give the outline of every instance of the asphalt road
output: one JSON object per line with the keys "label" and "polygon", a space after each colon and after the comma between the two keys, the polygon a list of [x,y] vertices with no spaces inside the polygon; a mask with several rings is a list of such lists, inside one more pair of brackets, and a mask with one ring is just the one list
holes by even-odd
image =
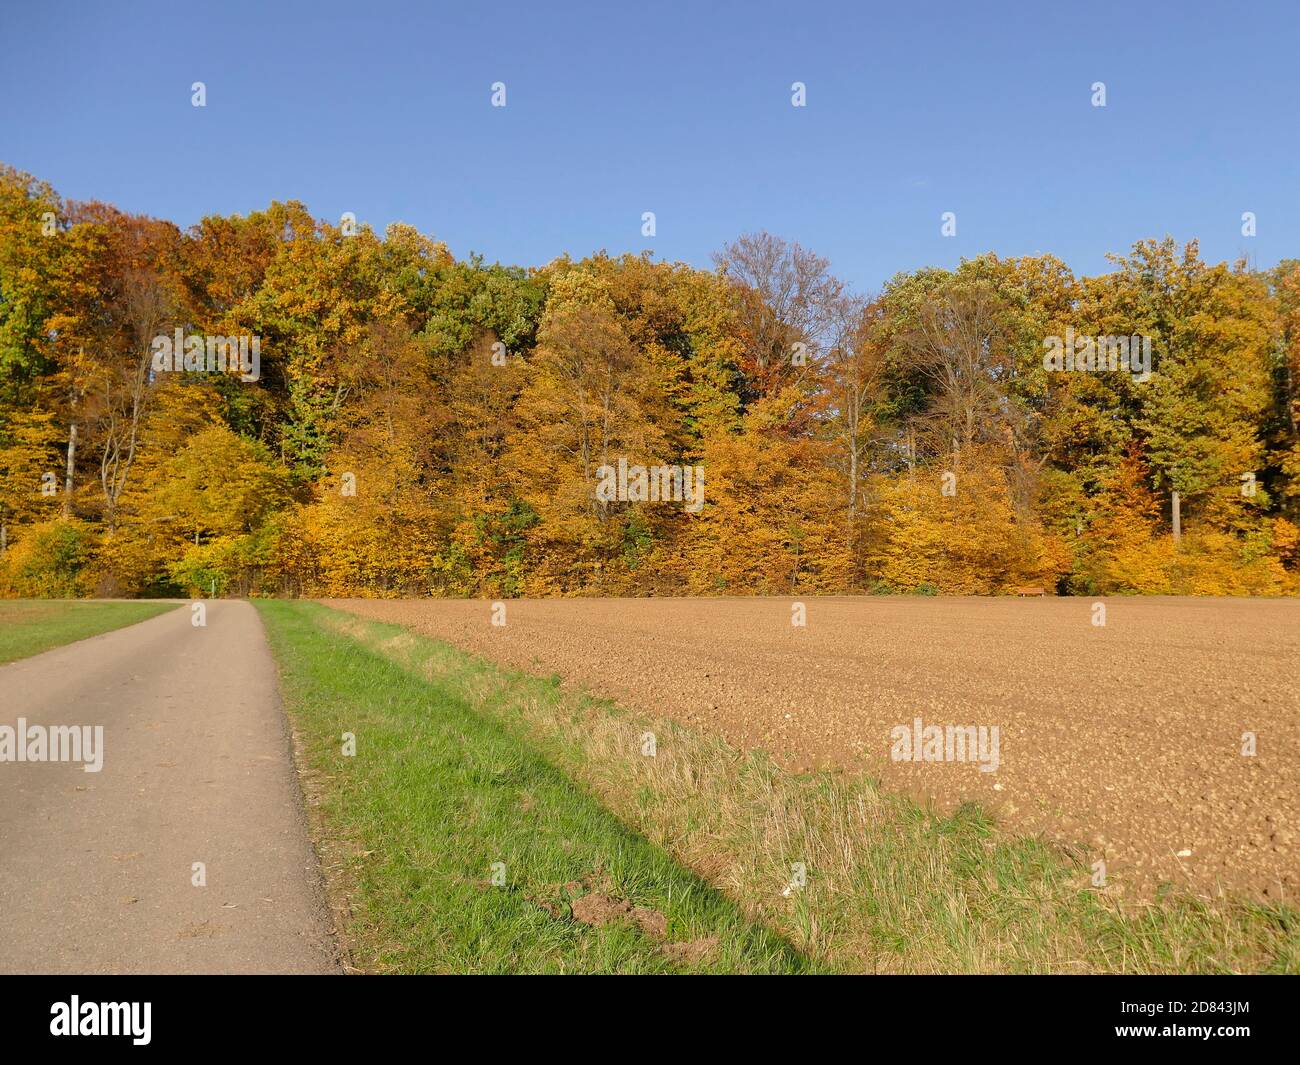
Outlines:
{"label": "asphalt road", "polygon": [[86,725],[103,727],[103,763],[100,772],[86,772],[81,762],[0,761],[0,972],[34,973],[328,973],[340,971],[317,861],[309,840],[273,663],[259,616],[246,601],[207,602],[205,627],[195,627],[188,604],[156,618],[0,667],[0,726]]}

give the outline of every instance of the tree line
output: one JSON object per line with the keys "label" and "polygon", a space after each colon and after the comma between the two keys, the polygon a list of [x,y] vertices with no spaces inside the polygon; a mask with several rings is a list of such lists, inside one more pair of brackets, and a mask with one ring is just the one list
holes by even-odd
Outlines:
{"label": "tree line", "polygon": [[[1033,584],[1061,594],[1293,594],[1300,590],[1300,261],[1265,271],[1201,260],[1196,243],[1141,239],[1102,276],[1079,277],[1054,256],[964,259],[957,268],[901,272],[871,296],[853,292],[817,253],[767,233],[745,234],[717,252],[711,269],[605,253],[525,268],[461,259],[410,226],[330,225],[293,201],[242,216],[210,216],[188,229],[98,203],[67,202],[37,178],[0,166],[0,594],[22,596],[247,594],[504,596],[845,593],[1000,594]],[[697,473],[698,504],[597,487],[622,483]]]}

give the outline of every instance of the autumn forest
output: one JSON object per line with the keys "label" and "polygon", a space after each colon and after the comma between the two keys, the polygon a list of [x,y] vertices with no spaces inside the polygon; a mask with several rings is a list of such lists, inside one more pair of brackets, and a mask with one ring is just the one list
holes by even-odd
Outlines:
{"label": "autumn forest", "polygon": [[[1032,585],[1057,594],[1287,595],[1300,591],[1300,261],[1265,271],[1202,260],[1195,243],[1139,238],[1102,276],[1079,277],[1053,256],[965,259],[958,268],[898,273],[878,294],[853,293],[816,252],[769,233],[744,234],[718,250],[711,269],[605,253],[522,268],[461,259],[411,227],[322,222],[294,201],[243,216],[208,216],[189,230],[100,203],[67,202],[37,178],[0,166],[0,595],[25,597],[246,595],[511,597],[874,593],[1004,594]],[[1149,373],[1114,363],[1115,339],[1149,354]],[[195,359],[159,360],[172,339],[198,338]],[[230,363],[212,364],[213,337],[229,342]],[[683,473],[699,499],[666,492]],[[1062,367],[1044,356],[1063,347],[1078,357]],[[664,493],[636,489],[640,467]]]}

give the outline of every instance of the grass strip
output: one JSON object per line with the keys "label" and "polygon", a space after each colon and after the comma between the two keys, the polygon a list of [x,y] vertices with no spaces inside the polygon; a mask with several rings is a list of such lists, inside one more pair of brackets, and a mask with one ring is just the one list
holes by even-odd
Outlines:
{"label": "grass strip", "polygon": [[[344,930],[354,967],[367,971],[411,973],[660,973],[664,972],[777,973],[805,971],[811,966],[790,944],[749,919],[725,895],[628,827],[500,720],[495,708],[465,698],[453,685],[412,672],[325,623],[336,614],[311,602],[257,601],[280,671],[281,689],[305,761],[315,829],[328,876],[344,899]],[[355,756],[343,755],[344,732],[356,737]]]}
{"label": "grass strip", "polygon": [[0,664],[35,655],[50,649],[130,625],[176,608],[180,604],[129,601],[89,602],[70,600],[0,600]]}

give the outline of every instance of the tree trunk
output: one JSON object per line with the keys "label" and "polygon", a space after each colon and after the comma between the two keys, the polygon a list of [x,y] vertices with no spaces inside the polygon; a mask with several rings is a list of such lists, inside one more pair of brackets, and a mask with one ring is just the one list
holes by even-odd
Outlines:
{"label": "tree trunk", "polygon": [[850,497],[849,514],[851,520],[857,517],[858,479],[858,446],[855,438],[850,455]]}
{"label": "tree trunk", "polygon": [[78,434],[78,426],[74,419],[69,428],[62,514],[65,519],[71,517],[72,496],[74,483],[75,457]]}

